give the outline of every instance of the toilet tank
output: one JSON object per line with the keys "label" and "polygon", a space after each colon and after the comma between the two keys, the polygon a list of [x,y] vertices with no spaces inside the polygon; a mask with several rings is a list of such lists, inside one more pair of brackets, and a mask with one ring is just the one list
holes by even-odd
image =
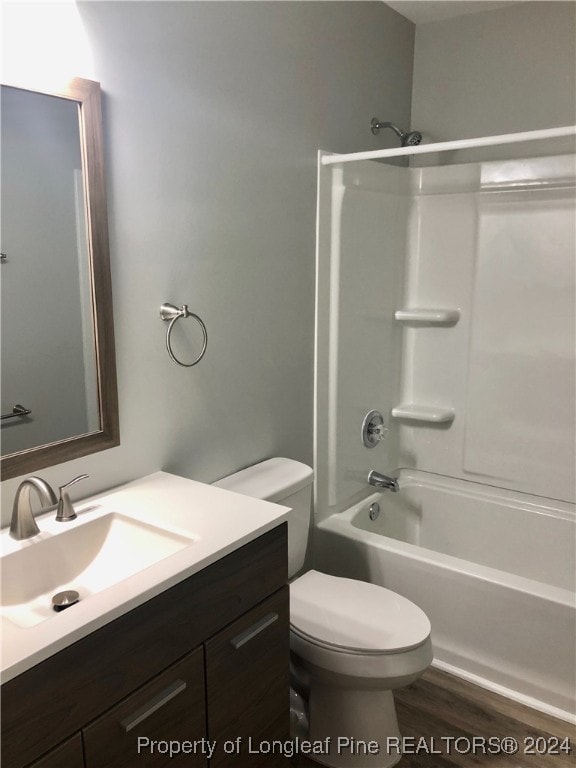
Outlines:
{"label": "toilet tank", "polygon": [[291,508],[288,518],[288,564],[289,576],[294,576],[303,566],[305,557],[311,513],[313,471],[309,466],[294,460],[278,457],[264,461],[221,479],[213,485],[245,495],[277,503]]}

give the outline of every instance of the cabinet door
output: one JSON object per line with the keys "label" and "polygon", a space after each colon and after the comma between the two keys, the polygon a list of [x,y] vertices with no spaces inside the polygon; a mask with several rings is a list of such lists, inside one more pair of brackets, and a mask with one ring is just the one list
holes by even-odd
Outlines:
{"label": "cabinet door", "polygon": [[234,768],[286,765],[280,756],[267,753],[267,746],[273,739],[285,741],[289,738],[289,616],[288,587],[284,587],[206,643],[206,663],[209,739],[215,743],[215,753],[210,763],[211,768],[230,766]]}
{"label": "cabinet door", "polygon": [[59,746],[53,749],[42,758],[27,767],[29,768],[84,768],[84,761],[81,735],[77,734]]}
{"label": "cabinet door", "polygon": [[126,768],[130,766],[144,766],[151,768],[186,766],[206,767],[205,698],[203,648],[200,647],[146,684],[83,730],[86,768]]}

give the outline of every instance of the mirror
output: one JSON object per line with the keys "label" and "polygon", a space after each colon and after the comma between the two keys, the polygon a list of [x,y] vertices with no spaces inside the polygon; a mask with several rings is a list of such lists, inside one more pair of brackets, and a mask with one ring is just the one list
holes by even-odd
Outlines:
{"label": "mirror", "polygon": [[103,156],[100,84],[75,77],[60,91],[51,93],[1,85],[2,231],[0,276],[2,315],[1,338],[2,362],[1,399],[2,479],[7,479],[120,444]]}

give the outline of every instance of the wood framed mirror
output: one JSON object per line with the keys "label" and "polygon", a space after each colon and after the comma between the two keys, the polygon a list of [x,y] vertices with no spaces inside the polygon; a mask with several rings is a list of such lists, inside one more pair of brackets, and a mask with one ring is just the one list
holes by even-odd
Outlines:
{"label": "wood framed mirror", "polygon": [[51,92],[2,84],[2,307],[2,453],[0,467],[3,480],[119,445],[120,440],[110,264],[104,167],[100,86],[95,82],[75,77],[62,88]]}

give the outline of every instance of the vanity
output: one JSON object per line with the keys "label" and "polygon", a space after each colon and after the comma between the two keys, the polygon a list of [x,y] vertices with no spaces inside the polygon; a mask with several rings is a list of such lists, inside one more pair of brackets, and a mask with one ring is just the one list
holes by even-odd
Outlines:
{"label": "vanity", "polygon": [[[65,524],[55,522],[53,512],[38,517],[41,535],[21,543],[2,533],[2,765],[6,768],[124,768],[132,766],[272,766],[286,763],[280,754],[269,754],[272,741],[289,739],[289,608],[288,601],[286,508],[160,472],[76,505],[77,519]],[[81,601],[58,613],[48,605],[52,589],[77,587]],[[140,558],[142,553],[155,552],[156,562]],[[25,584],[10,587],[19,573]],[[40,567],[27,576],[35,557]]]}

